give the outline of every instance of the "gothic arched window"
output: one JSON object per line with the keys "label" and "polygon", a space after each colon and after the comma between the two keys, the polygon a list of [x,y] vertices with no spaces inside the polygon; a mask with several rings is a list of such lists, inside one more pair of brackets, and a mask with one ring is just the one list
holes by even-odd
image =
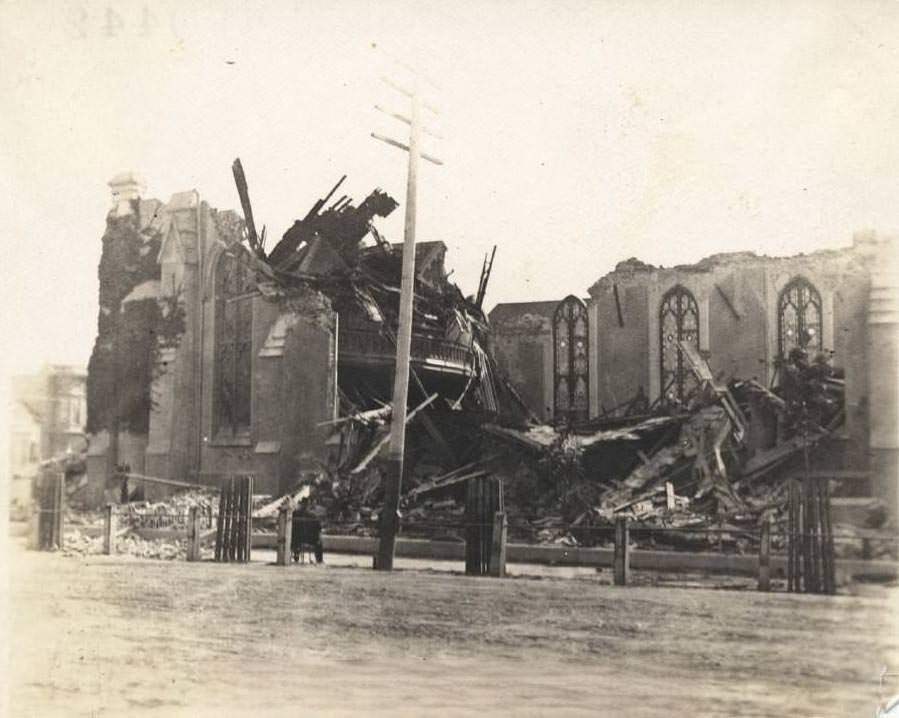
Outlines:
{"label": "gothic arched window", "polygon": [[252,312],[252,297],[255,288],[253,274],[243,254],[237,249],[235,254],[223,253],[217,263],[215,271],[215,355],[213,415],[215,433],[237,434],[249,431],[251,420]]}
{"label": "gothic arched window", "polygon": [[822,350],[822,306],[820,294],[809,281],[801,277],[796,277],[789,282],[779,295],[778,306],[778,349],[780,357],[786,357],[793,348],[802,348],[811,353]]}
{"label": "gothic arched window", "polygon": [[554,363],[554,415],[557,420],[565,418],[570,422],[587,420],[589,413],[589,374],[588,345],[589,333],[587,309],[583,301],[571,294],[556,307],[553,318]]}
{"label": "gothic arched window", "polygon": [[659,316],[660,346],[661,393],[663,401],[675,400],[682,403],[692,392],[697,383],[688,363],[679,346],[679,341],[686,341],[699,349],[700,341],[698,305],[692,293],[679,284],[667,292],[662,299]]}

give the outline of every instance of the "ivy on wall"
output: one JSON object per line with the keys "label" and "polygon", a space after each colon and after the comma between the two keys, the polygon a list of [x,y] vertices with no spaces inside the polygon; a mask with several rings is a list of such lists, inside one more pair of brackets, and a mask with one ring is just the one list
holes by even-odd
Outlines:
{"label": "ivy on wall", "polygon": [[88,366],[87,395],[88,412],[87,431],[93,433],[109,428],[118,420],[119,430],[146,433],[149,427],[149,415],[152,407],[151,386],[162,370],[159,360],[160,352],[168,346],[176,346],[185,328],[183,304],[177,299],[161,300],[154,296],[123,302],[135,288],[148,281],[160,280],[160,269],[157,259],[162,240],[161,228],[153,224],[141,230],[138,201],[133,201],[130,214],[122,216],[109,215],[102,241],[103,247],[98,271],[99,283],[99,302],[98,333]]}

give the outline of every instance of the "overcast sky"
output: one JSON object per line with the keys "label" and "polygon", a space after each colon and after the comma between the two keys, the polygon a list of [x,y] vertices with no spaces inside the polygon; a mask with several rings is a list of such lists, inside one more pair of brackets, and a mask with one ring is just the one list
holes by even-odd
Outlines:
{"label": "overcast sky", "polygon": [[[0,0],[0,192],[9,202],[2,221],[4,373],[27,371],[45,362],[87,363],[96,331],[97,267],[110,192],[105,183],[120,170],[136,170],[147,179],[148,195],[165,201],[175,192],[194,188],[217,208],[239,208],[229,166],[240,155],[247,173],[256,218],[274,240],[345,172],[346,188],[357,201],[378,185],[405,202],[405,154],[369,138],[372,130],[402,138],[406,127],[375,112],[374,103],[405,112],[406,100],[379,80],[381,74],[404,77],[379,48],[413,59],[419,49],[422,65],[440,86],[428,89],[441,114],[427,119],[445,138],[427,141],[427,150],[445,160],[443,168],[424,164],[420,175],[419,239],[445,241],[454,276],[466,292],[474,292],[484,252],[499,245],[487,303],[581,295],[618,261],[633,256],[662,265],[694,261],[712,252],[746,250],[779,255],[849,244],[854,230],[899,226],[899,3],[686,2],[298,2],[45,2]],[[393,241],[402,240],[402,208],[382,228]]]}

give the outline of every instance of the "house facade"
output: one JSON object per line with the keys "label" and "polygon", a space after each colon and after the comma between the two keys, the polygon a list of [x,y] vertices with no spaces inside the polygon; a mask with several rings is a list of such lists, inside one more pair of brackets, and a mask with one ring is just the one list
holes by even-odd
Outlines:
{"label": "house facade", "polygon": [[11,383],[11,424],[9,468],[11,482],[10,499],[22,505],[29,500],[32,480],[39,472],[41,462],[80,454],[86,447],[85,425],[87,416],[86,387],[87,371],[82,367],[59,365],[45,365],[38,373],[13,377]]}

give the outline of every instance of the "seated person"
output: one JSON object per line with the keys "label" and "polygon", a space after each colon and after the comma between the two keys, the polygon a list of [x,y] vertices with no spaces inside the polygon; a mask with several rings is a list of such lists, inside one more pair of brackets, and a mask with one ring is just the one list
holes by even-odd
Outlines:
{"label": "seated person", "polygon": [[307,498],[302,498],[293,515],[292,525],[291,548],[294,561],[299,561],[302,546],[313,546],[316,563],[323,563],[323,546],[321,538],[321,521],[311,512]]}

